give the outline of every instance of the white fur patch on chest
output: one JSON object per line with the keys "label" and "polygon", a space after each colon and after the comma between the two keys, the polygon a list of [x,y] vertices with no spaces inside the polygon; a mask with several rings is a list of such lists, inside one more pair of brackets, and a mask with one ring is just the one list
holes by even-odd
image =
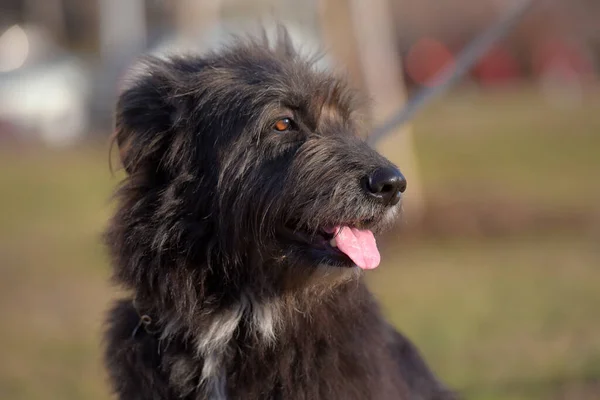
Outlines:
{"label": "white fur patch on chest", "polygon": [[277,306],[275,302],[269,303],[260,303],[252,294],[246,294],[230,308],[215,315],[210,319],[200,335],[195,339],[197,355],[202,358],[204,362],[198,386],[203,386],[210,399],[221,400],[227,400],[226,386],[227,382],[225,360],[230,347],[230,343],[238,327],[242,321],[246,322],[251,330],[251,334],[255,335],[267,345],[275,341],[277,318]]}

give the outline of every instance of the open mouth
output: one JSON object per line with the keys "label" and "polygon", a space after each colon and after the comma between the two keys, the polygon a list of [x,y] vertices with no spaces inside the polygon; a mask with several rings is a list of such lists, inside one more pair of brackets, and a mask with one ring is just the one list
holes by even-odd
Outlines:
{"label": "open mouth", "polygon": [[368,270],[376,268],[380,262],[380,254],[376,244],[375,237],[370,229],[360,229],[357,227],[349,225],[337,225],[328,227],[311,234],[297,229],[293,230],[293,235],[296,241],[300,241],[308,254],[319,258],[319,262],[337,266],[356,266],[364,270]]}

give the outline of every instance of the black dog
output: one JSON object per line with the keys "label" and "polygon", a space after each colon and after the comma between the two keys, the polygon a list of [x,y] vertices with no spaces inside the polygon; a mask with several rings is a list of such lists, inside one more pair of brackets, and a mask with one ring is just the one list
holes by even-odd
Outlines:
{"label": "black dog", "polygon": [[128,177],[120,188],[118,209],[106,234],[117,282],[132,291],[132,298],[115,304],[108,321],[106,364],[118,399],[450,399],[454,396],[440,384],[426,366],[415,348],[383,319],[363,280],[363,270],[376,267],[380,258],[373,235],[394,217],[407,182],[395,166],[357,138],[362,133],[355,110],[355,96],[338,79],[314,70],[312,63],[299,58],[284,31],[273,48],[257,39],[238,40],[230,47],[208,56],[147,60],[145,69],[121,95],[117,108],[116,139]]}

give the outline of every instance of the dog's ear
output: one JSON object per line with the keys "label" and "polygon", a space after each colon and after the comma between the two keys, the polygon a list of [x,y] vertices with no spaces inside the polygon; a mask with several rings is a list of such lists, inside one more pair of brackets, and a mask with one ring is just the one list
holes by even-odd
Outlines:
{"label": "dog's ear", "polygon": [[148,58],[141,63],[143,67],[137,67],[136,72],[127,79],[128,83],[118,98],[116,109],[115,129],[113,139],[117,145],[122,164],[127,173],[131,174],[143,168],[157,168],[166,152],[166,147],[173,133],[178,107],[173,95],[176,79],[169,70],[170,66],[168,61],[152,58]]}

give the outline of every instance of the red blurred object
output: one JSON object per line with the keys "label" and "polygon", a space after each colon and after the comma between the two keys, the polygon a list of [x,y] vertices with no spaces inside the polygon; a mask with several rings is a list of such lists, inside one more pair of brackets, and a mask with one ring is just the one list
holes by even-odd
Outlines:
{"label": "red blurred object", "polygon": [[406,57],[406,73],[412,80],[419,84],[427,86],[433,86],[436,84],[435,79],[436,75],[446,66],[454,64],[454,56],[447,46],[437,40],[430,38],[422,38],[415,43],[410,49]]}
{"label": "red blurred object", "polygon": [[518,62],[511,52],[505,46],[497,45],[475,66],[473,73],[474,77],[483,85],[500,85],[508,83],[521,77],[521,71]]}

